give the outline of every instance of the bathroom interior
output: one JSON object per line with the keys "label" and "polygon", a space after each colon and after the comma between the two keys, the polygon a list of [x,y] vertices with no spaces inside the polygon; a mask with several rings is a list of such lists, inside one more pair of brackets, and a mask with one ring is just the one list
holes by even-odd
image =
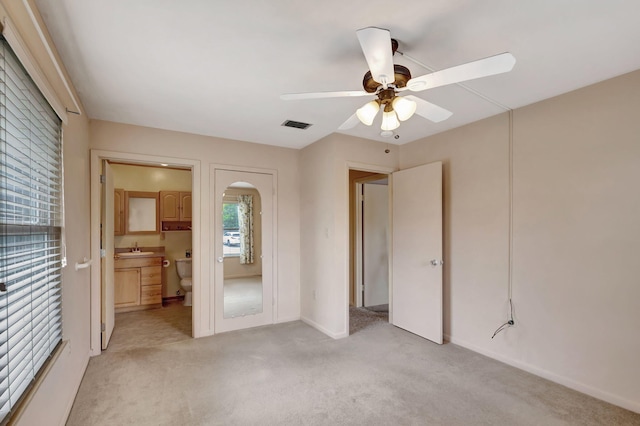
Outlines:
{"label": "bathroom interior", "polygon": [[[166,327],[165,334],[180,332],[190,337],[192,328],[191,265],[192,242],[191,227],[191,204],[192,174],[190,169],[114,163],[110,161],[109,168],[114,187],[113,210],[113,279],[115,322],[111,342],[129,326],[127,333],[146,333],[143,327],[130,328],[129,323],[135,318],[158,318],[159,310],[170,309],[174,311],[171,317],[164,316],[165,321],[156,321],[157,326]],[[127,336],[143,342],[142,336]],[[175,323],[174,318],[180,318],[180,326]],[[103,350],[110,343],[103,341]],[[153,331],[162,333],[162,329]]]}
{"label": "bathroom interior", "polygon": [[[102,344],[104,349],[120,336],[127,333],[127,339],[143,342],[153,334],[155,340],[162,339],[162,334],[175,338],[176,333],[192,336],[192,304],[191,259],[192,253],[191,208],[192,174],[190,169],[108,162],[114,190],[113,245],[114,253],[113,272],[115,327],[111,338]],[[224,271],[222,284],[224,292],[223,310],[225,319],[261,314],[263,305],[262,276],[262,238],[260,214],[261,208],[260,194],[252,185],[245,182],[236,182],[224,190],[221,210],[223,227],[220,231],[223,257],[218,259]],[[153,329],[138,325],[133,327],[132,322],[143,324],[154,323]]]}

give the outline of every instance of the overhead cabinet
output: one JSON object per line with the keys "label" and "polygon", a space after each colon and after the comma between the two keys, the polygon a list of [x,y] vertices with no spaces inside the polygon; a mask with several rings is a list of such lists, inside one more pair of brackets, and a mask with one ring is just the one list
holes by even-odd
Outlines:
{"label": "overhead cabinet", "polygon": [[182,230],[190,230],[192,217],[192,193],[179,191],[160,191],[160,219],[163,231]]}
{"label": "overhead cabinet", "polygon": [[191,230],[192,212],[192,193],[184,191],[168,191],[152,192],[130,191],[122,189],[114,189],[114,235],[119,236],[129,234],[153,234],[165,231],[176,231]]}

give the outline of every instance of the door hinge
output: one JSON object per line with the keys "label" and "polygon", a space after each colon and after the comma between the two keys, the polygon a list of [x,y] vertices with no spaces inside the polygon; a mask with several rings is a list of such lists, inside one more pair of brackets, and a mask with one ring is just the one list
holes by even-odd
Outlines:
{"label": "door hinge", "polygon": [[102,184],[106,183],[106,175],[100,175],[100,183]]}
{"label": "door hinge", "polygon": [[106,331],[106,325],[105,323],[101,323],[101,331],[104,332]]}

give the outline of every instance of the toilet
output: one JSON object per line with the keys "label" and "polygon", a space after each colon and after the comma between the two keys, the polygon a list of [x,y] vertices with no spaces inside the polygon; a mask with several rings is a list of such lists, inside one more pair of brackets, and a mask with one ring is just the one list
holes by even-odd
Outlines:
{"label": "toilet", "polygon": [[175,259],[177,273],[180,279],[180,287],[184,290],[185,294],[184,302],[184,306],[192,306],[192,259],[190,258]]}

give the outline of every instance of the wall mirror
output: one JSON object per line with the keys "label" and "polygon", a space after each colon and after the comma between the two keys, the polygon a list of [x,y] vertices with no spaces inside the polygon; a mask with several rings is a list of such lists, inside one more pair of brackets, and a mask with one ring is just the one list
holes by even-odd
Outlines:
{"label": "wall mirror", "polygon": [[226,189],[223,195],[223,223],[222,238],[224,258],[224,319],[233,318],[263,313],[262,255],[262,246],[261,199],[259,193],[253,185],[245,182],[235,182]]}
{"label": "wall mirror", "polygon": [[157,192],[125,191],[125,214],[127,219],[126,226],[126,234],[152,234],[160,232],[159,217],[159,193]]}

